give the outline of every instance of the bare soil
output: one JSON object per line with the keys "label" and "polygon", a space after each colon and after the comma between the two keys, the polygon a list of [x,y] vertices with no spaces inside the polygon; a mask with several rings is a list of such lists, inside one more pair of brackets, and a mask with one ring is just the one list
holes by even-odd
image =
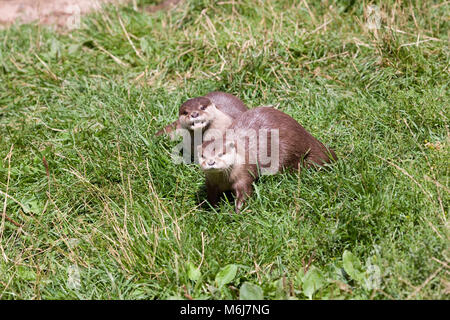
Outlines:
{"label": "bare soil", "polygon": [[89,12],[93,10],[99,10],[104,3],[109,2],[113,2],[118,3],[127,1],[125,0],[0,0],[0,25],[9,25],[15,22],[26,23],[38,22],[39,23],[55,25],[61,27],[76,28],[81,15]]}

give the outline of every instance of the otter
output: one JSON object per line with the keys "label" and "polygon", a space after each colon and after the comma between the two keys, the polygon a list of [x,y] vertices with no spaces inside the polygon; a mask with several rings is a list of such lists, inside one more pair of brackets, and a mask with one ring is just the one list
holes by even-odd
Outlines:
{"label": "otter", "polygon": [[249,109],[240,99],[233,95],[225,92],[216,91],[211,92],[204,96],[190,99],[183,103],[179,109],[179,116],[178,120],[168,125],[156,133],[156,137],[165,134],[171,134],[172,139],[174,138],[173,131],[184,128],[192,132],[200,129],[204,132],[208,129],[215,129],[222,132],[231,125],[232,121]]}
{"label": "otter", "polygon": [[[219,139],[205,141],[198,149],[199,164],[206,177],[207,199],[212,206],[216,206],[222,193],[226,191],[233,191],[236,201],[235,211],[239,213],[247,197],[251,195],[253,190],[252,184],[259,176],[264,168],[270,168],[269,172],[272,174],[288,168],[299,170],[303,167],[321,167],[325,164],[337,160],[336,154],[333,150],[326,147],[290,116],[278,110],[268,107],[258,107],[245,112],[233,122],[225,134]],[[257,137],[252,139],[252,134]]]}

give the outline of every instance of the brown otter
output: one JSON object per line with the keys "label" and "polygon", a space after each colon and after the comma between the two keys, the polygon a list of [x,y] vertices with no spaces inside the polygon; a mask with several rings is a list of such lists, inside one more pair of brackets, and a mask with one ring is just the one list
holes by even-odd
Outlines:
{"label": "brown otter", "polygon": [[192,132],[200,129],[205,132],[208,129],[216,129],[223,132],[232,122],[235,119],[248,109],[244,103],[238,98],[228,93],[216,91],[215,92],[211,92],[204,96],[190,99],[185,102],[180,106],[179,113],[179,119],[156,133],[156,137],[166,133],[172,134],[177,129],[183,128]]}
{"label": "brown otter", "polygon": [[326,147],[314,137],[296,121],[288,115],[278,110],[268,107],[258,107],[244,113],[235,120],[221,139],[207,141],[198,147],[199,163],[206,176],[206,184],[209,202],[213,206],[217,204],[221,193],[230,190],[234,193],[236,200],[236,212],[240,211],[246,198],[252,194],[252,184],[258,177],[263,169],[269,167],[269,173],[274,173],[287,168],[300,169],[301,166],[312,167],[322,166],[325,164],[337,159],[334,151]]}

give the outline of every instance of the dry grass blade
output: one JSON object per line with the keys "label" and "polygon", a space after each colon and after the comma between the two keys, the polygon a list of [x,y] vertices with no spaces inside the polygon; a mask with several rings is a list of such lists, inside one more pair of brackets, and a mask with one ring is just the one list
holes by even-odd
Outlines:
{"label": "dry grass blade", "polygon": [[383,157],[376,155],[374,155],[384,161],[390,165],[397,169],[402,173],[413,181],[422,191],[428,198],[431,201],[433,201],[433,197],[431,193],[429,191],[425,190],[423,186],[415,179],[404,169],[392,162],[383,158]]}
{"label": "dry grass blade", "polygon": [[119,14],[118,15],[118,19],[121,27],[128,41],[138,57],[142,60],[144,61],[145,60],[136,48],[129,35],[127,31]]}
{"label": "dry grass blade", "polygon": [[[18,227],[22,227],[22,225],[18,223],[6,214],[7,204],[8,196],[9,198],[8,192],[10,180],[11,168],[11,161],[12,153],[14,146],[15,145],[11,145],[10,150],[6,158],[8,161],[8,171],[6,187],[6,192],[4,192],[0,190],[0,193],[4,195],[5,199],[4,200],[3,206],[2,219],[0,227],[0,243],[1,245],[1,240],[3,236],[4,224],[5,219],[13,224]],[[1,247],[4,255],[4,251],[2,246]]]}
{"label": "dry grass blade", "polygon": [[45,68],[50,76],[55,80],[62,80],[54,74],[46,62],[44,62],[35,52],[34,55],[41,63]]}
{"label": "dry grass blade", "polygon": [[410,294],[406,299],[409,300],[416,296],[423,288],[439,274],[443,269],[443,267],[439,267],[436,271],[431,274],[427,279]]}

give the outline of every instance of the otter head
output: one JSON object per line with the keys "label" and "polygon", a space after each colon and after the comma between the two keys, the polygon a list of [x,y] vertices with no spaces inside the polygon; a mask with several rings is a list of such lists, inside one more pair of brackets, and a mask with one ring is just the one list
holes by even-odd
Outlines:
{"label": "otter head", "polygon": [[202,130],[208,127],[215,117],[215,112],[216,108],[214,104],[207,98],[203,97],[198,97],[187,100],[180,108],[179,113],[179,120],[182,127],[189,130]]}
{"label": "otter head", "polygon": [[236,147],[234,141],[230,140],[216,139],[218,140],[210,140],[205,142],[197,148],[199,161],[200,166],[203,171],[207,171],[211,172],[216,171],[226,171],[232,168],[236,161]]}

